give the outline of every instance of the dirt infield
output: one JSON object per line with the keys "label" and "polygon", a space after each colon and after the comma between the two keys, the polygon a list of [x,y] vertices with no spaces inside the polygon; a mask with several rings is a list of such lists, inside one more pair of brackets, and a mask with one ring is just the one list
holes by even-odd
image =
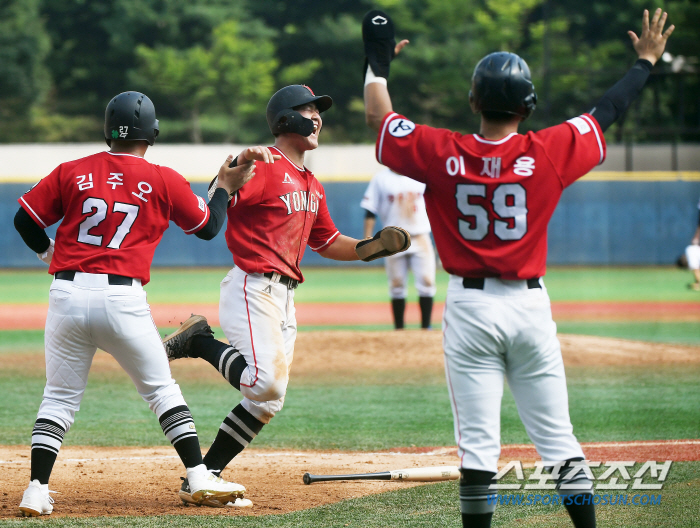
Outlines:
{"label": "dirt infield", "polygon": [[[53,517],[184,514],[211,515],[269,515],[301,510],[346,499],[418,485],[414,483],[367,481],[303,484],[302,476],[306,471],[317,474],[362,473],[422,466],[459,465],[456,447],[400,448],[380,453],[299,451],[245,450],[223,475],[245,485],[254,504],[252,509],[222,509],[183,507],[176,494],[183,471],[179,460],[170,447],[127,448],[105,448],[69,446],[60,451],[50,488],[58,491]],[[306,332],[298,335],[292,374],[293,380],[308,381],[326,377],[357,376],[369,372],[397,372],[407,376],[441,375],[443,364],[440,332],[410,330],[402,332],[368,332],[346,331]],[[566,365],[654,365],[667,364],[700,365],[700,347],[666,345],[584,336],[560,335]],[[590,460],[700,460],[700,439],[639,442],[607,442],[584,444],[584,451]],[[0,446],[0,469],[3,475],[3,492],[0,496],[0,519],[17,517],[20,499],[29,477],[29,446]],[[172,364],[174,378],[219,379],[219,374],[202,360],[182,360]],[[43,368],[44,356],[38,353],[3,354],[3,368],[20,373]],[[527,465],[538,458],[532,445],[503,445],[501,463],[518,459]],[[111,356],[101,352],[95,356],[91,372],[116,372],[122,370]]]}
{"label": "dirt infield", "polygon": [[[183,470],[180,462],[170,447],[130,448],[67,447],[62,449],[56,464],[50,487],[56,491],[53,517],[76,517],[185,514],[190,515],[260,515],[279,514],[311,508],[348,499],[414,486],[421,483],[374,481],[327,482],[304,485],[301,478],[306,471],[315,474],[340,474],[374,472],[424,466],[457,466],[459,462],[455,448],[425,448],[411,451],[406,449],[375,453],[355,453],[304,451],[275,451],[250,448],[240,455],[231,469],[225,471],[224,476],[245,485],[254,507],[247,509],[224,509],[185,507],[176,496]],[[583,445],[589,460],[673,460],[698,459],[700,440],[693,441],[616,443]],[[0,466],[3,472],[3,493],[0,497],[0,519],[19,517],[18,506],[27,483],[29,468],[29,448],[24,446],[0,446]],[[532,464],[537,457],[532,446],[503,446],[502,461],[519,460],[526,466]]]}
{"label": "dirt infield", "polygon": [[[700,322],[700,302],[552,302],[552,310],[555,321],[677,321]],[[297,303],[296,308],[299,325],[361,325],[392,324],[392,315],[389,303]],[[48,308],[46,304],[0,304],[0,330],[22,330],[43,329]],[[192,313],[204,314],[213,326],[219,326],[217,304],[186,304],[182,305],[170,304],[165,305],[151,304],[151,311],[156,324],[163,327],[176,326]],[[415,303],[409,303],[406,308],[406,319],[409,323],[421,320]],[[438,318],[442,311],[445,303],[436,303],[434,313]]]}
{"label": "dirt infield", "polygon": [[[362,481],[303,485],[302,473],[326,474],[372,472],[421,466],[458,465],[456,447],[400,448],[378,453],[344,452],[246,450],[223,475],[245,485],[255,507],[243,510],[183,507],[176,494],[183,471],[174,451],[168,447],[134,448],[104,448],[69,446],[61,450],[51,482],[51,489],[58,490],[53,517],[184,514],[211,515],[263,515],[284,513],[419,484],[400,482]],[[411,330],[402,332],[375,332],[335,331],[302,333],[298,336],[292,378],[303,381],[314,380],[322,376],[355,376],[371,369],[375,372],[399,372],[411,375],[440,374],[443,368],[440,332]],[[566,365],[669,364],[700,365],[700,347],[657,344],[582,336],[561,335],[562,351]],[[607,442],[584,444],[584,451],[590,460],[700,460],[700,439],[639,442]],[[29,446],[0,446],[0,470],[3,474],[3,492],[0,496],[0,519],[17,517],[22,493],[29,479]],[[201,360],[183,360],[173,363],[174,378],[218,379],[219,374]],[[3,367],[18,373],[43,367],[43,354],[3,354]],[[501,463],[511,460],[533,463],[537,456],[532,445],[503,445]],[[115,372],[121,369],[110,356],[100,351],[93,362],[92,372]]]}

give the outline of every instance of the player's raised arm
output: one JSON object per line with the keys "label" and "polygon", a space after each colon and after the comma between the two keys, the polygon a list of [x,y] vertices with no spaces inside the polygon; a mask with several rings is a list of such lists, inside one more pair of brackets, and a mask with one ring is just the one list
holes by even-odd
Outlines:
{"label": "player's raised arm", "polygon": [[365,76],[365,86],[364,91],[366,122],[374,131],[379,131],[383,119],[386,114],[393,111],[391,100],[387,86],[387,81],[391,61],[410,41],[404,40],[396,44],[394,33],[394,25],[389,16],[380,10],[374,10],[367,13],[363,20],[362,32],[366,59],[364,72]]}
{"label": "player's raised arm", "polygon": [[639,37],[632,31],[628,32],[638,57],[635,64],[620,81],[607,91],[601,99],[589,113],[597,120],[603,132],[618,119],[638,96],[646,82],[653,66],[664,53],[667,40],[675,28],[672,24],[664,32],[664,27],[668,15],[659,8],[655,12],[650,23],[648,10],[643,10],[642,31]]}

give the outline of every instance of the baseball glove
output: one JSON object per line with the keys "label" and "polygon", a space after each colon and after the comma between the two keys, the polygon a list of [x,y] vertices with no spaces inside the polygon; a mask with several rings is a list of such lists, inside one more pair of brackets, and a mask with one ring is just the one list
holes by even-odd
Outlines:
{"label": "baseball glove", "polygon": [[365,239],[357,243],[355,247],[355,251],[359,258],[365,262],[369,262],[379,258],[390,256],[408,249],[411,244],[409,233],[400,227],[388,226],[377,232],[374,237]]}
{"label": "baseball glove", "polygon": [[390,17],[384,12],[377,10],[372,10],[365,15],[362,25],[362,31],[365,54],[366,57],[362,73],[364,78],[368,64],[372,68],[372,72],[378,77],[388,78],[390,68],[390,64],[395,55],[395,49],[396,43],[394,33],[394,24]]}

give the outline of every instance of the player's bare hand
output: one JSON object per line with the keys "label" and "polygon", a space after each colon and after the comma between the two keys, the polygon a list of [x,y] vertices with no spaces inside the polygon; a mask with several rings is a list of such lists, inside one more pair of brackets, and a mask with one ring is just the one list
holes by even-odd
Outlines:
{"label": "player's bare hand", "polygon": [[663,29],[667,19],[667,12],[663,12],[661,8],[657,8],[650,23],[649,18],[649,10],[643,10],[642,31],[639,37],[632,31],[627,31],[630,37],[634,48],[639,58],[647,60],[653,64],[655,64],[664,52],[667,40],[675,28],[674,25],[669,26],[664,33]]}
{"label": "player's bare hand", "polygon": [[403,40],[402,40],[395,46],[394,51],[395,56],[397,56],[406,45],[409,44],[409,40],[405,39]]}
{"label": "player's bare hand", "polygon": [[[230,165],[233,160],[233,156],[229,155],[224,163],[219,170],[218,177],[217,187],[223,188],[231,195],[240,189],[246,183],[255,176],[255,166],[254,159],[231,168]],[[238,162],[240,163],[241,159],[239,155]]]}
{"label": "player's bare hand", "polygon": [[241,164],[252,160],[259,161],[266,163],[274,163],[275,160],[281,159],[281,155],[273,155],[268,147],[261,146],[247,147],[238,157],[238,163]]}

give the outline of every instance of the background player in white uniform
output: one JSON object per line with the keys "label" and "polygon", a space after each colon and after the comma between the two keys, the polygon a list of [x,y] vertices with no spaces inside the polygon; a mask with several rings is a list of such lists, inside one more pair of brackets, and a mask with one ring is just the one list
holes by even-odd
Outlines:
{"label": "background player in white uniform", "polygon": [[[385,227],[373,239],[361,241],[340,234],[333,223],[327,208],[324,187],[304,165],[305,152],[317,148],[322,124],[321,113],[331,107],[332,101],[329,96],[316,96],[306,85],[292,85],[281,89],[272,96],[267,107],[268,126],[276,139],[271,151],[282,158],[273,165],[256,164],[257,175],[235,194],[228,209],[227,243],[236,265],[221,282],[219,319],[229,344],[215,340],[204,316],[193,316],[164,341],[169,358],[201,357],[214,366],[245,398],[225,418],[212,445],[204,459],[207,468],[217,474],[258,435],[263,427],[282,409],[292,363],[297,329],[293,292],[304,279],[299,267],[307,245],[327,258],[344,261],[361,259],[368,261],[405,250],[411,245],[408,233],[396,227]],[[190,502],[190,489],[186,480],[180,491],[181,500]],[[227,505],[220,501],[210,501],[205,504],[215,507]]]}
{"label": "background player in white uniform", "polygon": [[[32,434],[31,477],[19,507],[22,514],[30,516],[49,515],[54,507],[47,486],[57,454],[80,406],[94,354],[97,347],[111,354],[132,379],[139,393],[159,419],[162,429],[185,465],[193,490],[193,500],[200,502],[210,496],[232,501],[243,495],[244,486],[227,482],[205,470],[193,418],[174,380],[142,286],[147,283],[154,251],[171,219],[186,232],[207,240],[215,236],[223,224],[228,195],[255,174],[252,166],[228,168],[232,155],[220,169],[217,189],[209,203],[193,194],[186,180],[172,169],[151,164],[143,158],[149,145],[153,145],[159,129],[151,99],[137,92],[125,92],[112,99],[106,108],[104,133],[111,150],[60,165],[18,200],[21,206],[15,217],[15,225],[27,245],[47,264],[53,277],[45,332],[46,386]],[[243,151],[264,160],[272,156],[263,146]],[[60,221],[55,242],[50,240],[43,229]]]}
{"label": "background player in white uniform", "polygon": [[[694,279],[694,281],[687,286],[693,290],[700,291],[700,214],[699,216],[698,225],[691,241],[690,245],[687,246],[684,253],[686,258],[688,269],[692,271]],[[700,211],[700,201],[698,204],[698,208]]]}
{"label": "background player in white uniform", "polygon": [[475,67],[470,95],[473,111],[481,113],[480,134],[467,135],[417,124],[393,112],[387,85],[390,61],[408,41],[395,45],[393,25],[387,15],[376,10],[367,14],[363,23],[363,38],[369,67],[366,72],[365,101],[367,123],[377,132],[377,160],[400,173],[426,183],[426,205],[442,266],[450,275],[443,324],[446,373],[461,461],[460,508],[464,527],[489,527],[495,506],[487,500],[500,453],[500,409],[505,377],[515,398],[520,417],[546,466],[551,466],[554,483],[576,528],[593,528],[596,522],[591,490],[581,449],[570,422],[563,362],[547,293],[541,278],[545,274],[547,225],[564,188],[602,162],[606,153],[603,133],[640,92],[654,63],[660,58],[673,26],[663,33],[666,16],[658,9],[649,25],[648,11],[644,12],[641,39],[629,32],[639,59],[629,72],[603,96],[592,111],[559,125],[525,135],[517,134],[520,122],[532,113],[537,99],[526,62],[515,54],[499,52],[485,56]]}
{"label": "background player in white uniform", "polygon": [[419,304],[421,315],[421,328],[430,328],[433,300],[436,290],[435,279],[436,267],[435,254],[430,235],[430,225],[425,209],[424,193],[426,185],[385,168],[373,176],[359,205],[367,211],[364,223],[364,238],[370,237],[374,231],[377,215],[383,225],[397,225],[408,231],[411,237],[411,248],[404,252],[388,257],[384,261],[387,274],[395,329],[404,329],[404,318],[409,270],[413,272],[417,291],[419,295]]}

